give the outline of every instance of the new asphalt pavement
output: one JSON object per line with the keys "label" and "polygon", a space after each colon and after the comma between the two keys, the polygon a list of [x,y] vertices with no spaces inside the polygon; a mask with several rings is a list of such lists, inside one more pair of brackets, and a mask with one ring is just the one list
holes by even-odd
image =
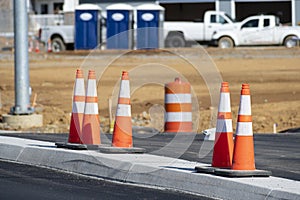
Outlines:
{"label": "new asphalt pavement", "polygon": [[156,189],[158,188],[148,188],[108,181],[88,178],[74,174],[60,172],[60,171],[26,165],[4,161],[0,161],[0,199],[4,200],[21,199],[29,199],[33,200],[38,199],[50,200],[54,199],[58,199],[62,200],[67,199],[107,199],[118,200],[123,199],[127,200],[132,199],[191,199],[208,200],[209,198],[182,193],[175,191]]}

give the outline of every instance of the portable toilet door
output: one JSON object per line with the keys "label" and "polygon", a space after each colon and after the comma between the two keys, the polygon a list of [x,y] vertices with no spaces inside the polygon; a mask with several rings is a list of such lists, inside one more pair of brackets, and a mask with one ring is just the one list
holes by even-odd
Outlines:
{"label": "portable toilet door", "polygon": [[106,8],[107,16],[106,26],[107,30],[107,35],[106,33],[107,39],[106,43],[107,45],[107,49],[131,49],[133,46],[133,33],[132,35],[133,29],[133,7],[127,4],[123,4],[119,3],[121,4],[115,4],[111,5]]}
{"label": "portable toilet door", "polygon": [[163,30],[164,12],[164,8],[156,4],[144,4],[142,5],[141,5],[136,8],[137,12],[137,49],[153,49],[163,47],[164,42],[163,39]]}
{"label": "portable toilet door", "polygon": [[101,9],[99,6],[92,4],[82,4],[78,6],[77,6],[75,10],[75,49],[78,50],[86,50],[93,49],[97,47],[100,41],[101,29],[100,25],[101,13]]}

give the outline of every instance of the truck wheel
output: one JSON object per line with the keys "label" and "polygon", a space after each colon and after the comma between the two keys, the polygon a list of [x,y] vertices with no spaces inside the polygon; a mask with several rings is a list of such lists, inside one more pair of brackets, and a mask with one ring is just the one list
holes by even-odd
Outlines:
{"label": "truck wheel", "polygon": [[185,47],[186,43],[186,42],[183,35],[181,34],[173,34],[169,36],[168,36],[166,40],[166,47],[176,48],[179,47]]}
{"label": "truck wheel", "polygon": [[228,48],[233,48],[234,45],[233,40],[229,37],[223,37],[219,39],[218,43],[218,47],[223,49]]}
{"label": "truck wheel", "polygon": [[296,47],[299,40],[300,39],[296,36],[289,36],[287,37],[286,37],[284,41],[284,45],[288,48]]}
{"label": "truck wheel", "polygon": [[56,37],[54,38],[53,38],[51,43],[52,51],[55,52],[65,51],[66,49],[66,47],[64,43],[61,38],[57,37]]}

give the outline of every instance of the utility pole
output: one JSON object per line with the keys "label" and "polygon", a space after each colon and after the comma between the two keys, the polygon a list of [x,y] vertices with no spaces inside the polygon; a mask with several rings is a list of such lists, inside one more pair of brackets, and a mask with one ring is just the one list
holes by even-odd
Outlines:
{"label": "utility pole", "polygon": [[30,97],[31,89],[29,85],[29,78],[28,55],[28,26],[27,5],[27,1],[23,0],[14,0],[14,50],[15,48],[14,56],[15,56],[14,60],[15,68],[14,66],[15,76],[15,105],[11,109],[11,114],[18,115],[29,114],[33,114],[34,110],[30,105]]}
{"label": "utility pole", "polygon": [[30,106],[30,97],[31,89],[29,85],[29,81],[28,42],[28,27],[27,4],[27,0],[14,0],[14,47],[15,51],[14,56],[15,65],[14,69],[15,75],[15,104],[10,110],[10,114],[2,114],[2,121],[7,124],[14,129],[19,129],[35,127],[39,127],[43,126],[43,116],[40,114],[34,114],[34,108]]}

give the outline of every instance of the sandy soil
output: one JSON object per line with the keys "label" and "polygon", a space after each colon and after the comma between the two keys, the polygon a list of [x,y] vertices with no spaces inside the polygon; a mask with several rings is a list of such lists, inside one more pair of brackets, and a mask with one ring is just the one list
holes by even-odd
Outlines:
{"label": "sandy soil", "polygon": [[[230,85],[233,117],[233,124],[235,128],[239,99],[240,88],[242,83],[249,83],[251,88],[253,121],[254,132],[269,133],[273,131],[273,123],[277,124],[277,130],[280,131],[291,128],[300,127],[300,49],[287,49],[279,48],[239,48],[231,50],[221,50],[214,48],[209,48],[204,50],[186,49],[177,51],[154,51],[148,52],[140,51],[136,52],[110,51],[89,53],[87,52],[69,52],[58,54],[30,53],[30,83],[32,90],[31,103],[36,94],[36,113],[42,113],[44,118],[44,126],[33,130],[44,132],[68,132],[72,100],[73,87],[76,68],[82,68],[87,76],[88,69],[95,69],[98,77],[98,87],[99,109],[101,124],[104,131],[108,130],[109,124],[108,99],[112,97],[114,106],[117,98],[118,84],[122,70],[130,70],[131,88],[132,114],[135,125],[151,126],[159,129],[163,129],[164,84],[172,81],[177,75],[190,82],[196,98],[193,103],[194,112],[193,117],[195,121],[200,115],[199,123],[193,125],[199,131],[215,126],[215,120],[211,119],[216,111],[215,104],[218,100],[218,92],[221,80],[228,81]],[[0,56],[0,95],[1,105],[0,114],[7,113],[14,104],[14,63],[12,53],[3,52]],[[2,123],[0,128],[5,129],[11,128]],[[200,71],[195,70],[195,65]]]}

